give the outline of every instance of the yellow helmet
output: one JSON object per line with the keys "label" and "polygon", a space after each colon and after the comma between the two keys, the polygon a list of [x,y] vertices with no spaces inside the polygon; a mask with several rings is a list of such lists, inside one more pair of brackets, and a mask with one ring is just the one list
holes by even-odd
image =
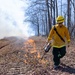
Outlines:
{"label": "yellow helmet", "polygon": [[63,16],[58,16],[56,19],[57,24],[58,23],[61,23],[65,21],[63,20],[65,20]]}

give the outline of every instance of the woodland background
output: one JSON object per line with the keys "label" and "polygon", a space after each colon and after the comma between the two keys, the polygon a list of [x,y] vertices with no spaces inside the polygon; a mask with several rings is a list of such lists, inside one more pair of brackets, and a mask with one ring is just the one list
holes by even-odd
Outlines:
{"label": "woodland background", "polygon": [[26,20],[24,21],[27,21],[31,23],[31,26],[35,32],[35,35],[39,35],[37,36],[42,35],[47,35],[47,37],[52,26],[56,24],[56,17],[62,15],[65,19],[64,25],[67,26],[67,27],[69,30],[71,37],[74,37],[75,35],[75,0],[64,0],[66,1],[60,0],[33,0],[29,1],[30,3],[30,5],[26,12],[28,16]]}

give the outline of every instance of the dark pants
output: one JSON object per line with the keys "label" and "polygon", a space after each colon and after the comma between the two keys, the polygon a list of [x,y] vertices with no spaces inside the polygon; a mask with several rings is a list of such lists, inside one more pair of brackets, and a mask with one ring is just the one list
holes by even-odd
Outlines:
{"label": "dark pants", "polygon": [[57,48],[53,47],[53,51],[52,54],[53,52],[53,57],[54,65],[59,65],[60,63],[60,58],[62,58],[66,53],[66,46],[65,46],[61,48]]}

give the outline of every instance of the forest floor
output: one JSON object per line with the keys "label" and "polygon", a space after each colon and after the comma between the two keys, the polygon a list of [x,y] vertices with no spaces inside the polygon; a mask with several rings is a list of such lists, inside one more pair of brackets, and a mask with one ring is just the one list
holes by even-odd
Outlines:
{"label": "forest floor", "polygon": [[70,47],[67,47],[67,52],[65,56],[61,59],[62,64],[59,66],[61,66],[58,70],[54,70],[53,67],[53,63],[52,48],[51,49],[49,52],[44,55],[43,59],[41,59],[42,56],[44,52],[44,48],[43,50],[45,43],[45,42],[47,38],[46,37],[38,36],[40,37],[35,36],[33,37],[27,38],[23,37],[25,38],[19,37],[9,37],[1,39],[0,40],[0,75],[75,75],[75,40],[71,40]]}

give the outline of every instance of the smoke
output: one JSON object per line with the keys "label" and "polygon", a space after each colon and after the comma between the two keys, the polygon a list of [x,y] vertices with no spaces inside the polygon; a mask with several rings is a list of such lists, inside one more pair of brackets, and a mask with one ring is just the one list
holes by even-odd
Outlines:
{"label": "smoke", "polygon": [[26,1],[18,0],[0,0],[0,38],[11,36],[29,36],[34,35],[34,33],[31,28],[29,23],[25,23],[24,21],[26,17],[25,12],[28,6],[28,5]]}

